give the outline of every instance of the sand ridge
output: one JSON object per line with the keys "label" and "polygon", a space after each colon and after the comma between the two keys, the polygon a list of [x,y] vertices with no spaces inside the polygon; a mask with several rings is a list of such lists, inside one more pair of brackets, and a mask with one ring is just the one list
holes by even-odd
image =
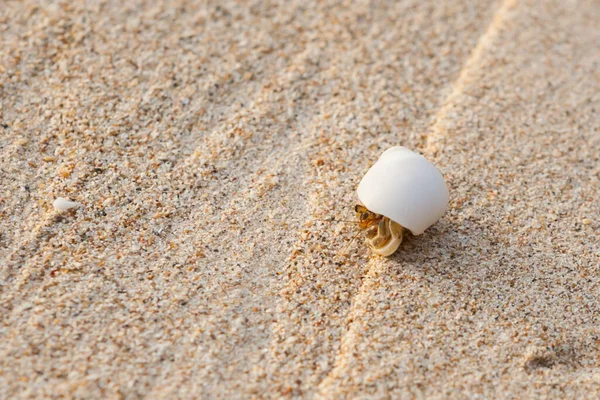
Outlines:
{"label": "sand ridge", "polygon": [[[596,398],[599,390],[597,340],[599,240],[597,195],[600,190],[597,52],[599,5],[593,1],[505,1],[475,2],[408,1],[388,3],[330,1],[320,2],[101,2],[84,4],[11,2],[0,11],[0,168],[0,258],[0,397],[118,397],[233,398],[545,397]],[[347,247],[357,229],[341,220],[352,219],[357,181],[385,148],[399,144],[418,150],[438,165],[450,183],[451,205],[447,215],[420,237],[408,236],[399,253],[388,259],[373,257],[359,240]],[[51,206],[57,196],[76,200],[82,206],[59,214]]]}

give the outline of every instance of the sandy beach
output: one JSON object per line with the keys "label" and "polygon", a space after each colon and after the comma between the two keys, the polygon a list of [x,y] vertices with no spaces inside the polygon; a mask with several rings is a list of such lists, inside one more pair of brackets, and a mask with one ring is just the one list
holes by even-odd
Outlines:
{"label": "sandy beach", "polygon": [[[3,2],[0,12],[0,398],[176,398],[227,399],[552,398],[600,398],[600,3],[596,0],[368,1],[123,1],[55,2],[25,0]],[[354,209],[357,183],[385,149],[400,144],[430,159],[444,175],[450,192],[449,210],[421,236],[408,236],[393,257],[376,257],[357,235]],[[53,209],[53,201],[61,196],[79,204],[66,212]]]}

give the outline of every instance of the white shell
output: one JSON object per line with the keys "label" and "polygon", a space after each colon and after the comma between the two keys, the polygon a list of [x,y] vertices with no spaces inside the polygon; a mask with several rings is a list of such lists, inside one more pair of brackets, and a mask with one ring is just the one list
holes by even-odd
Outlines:
{"label": "white shell", "polygon": [[409,230],[415,235],[420,235],[430,226],[437,222],[446,211],[449,198],[447,186],[440,172],[430,162],[420,155],[400,146],[395,146],[385,151],[362,179],[357,190],[360,201],[371,211],[386,216]]}
{"label": "white shell", "polygon": [[55,199],[53,203],[53,206],[56,210],[63,211],[76,207],[80,204],[64,198],[60,198]]}

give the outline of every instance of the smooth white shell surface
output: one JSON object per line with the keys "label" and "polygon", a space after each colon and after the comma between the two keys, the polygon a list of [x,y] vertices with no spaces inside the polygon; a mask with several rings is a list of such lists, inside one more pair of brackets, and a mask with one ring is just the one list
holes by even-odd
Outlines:
{"label": "smooth white shell surface", "polygon": [[53,207],[58,210],[60,211],[64,211],[70,209],[79,205],[79,203],[74,202],[64,198],[60,198],[55,199],[53,203]]}
{"label": "smooth white shell surface", "polygon": [[360,201],[371,211],[386,216],[409,230],[415,235],[419,235],[440,219],[447,209],[449,196],[447,187],[443,177],[433,164],[422,156],[402,146],[395,146],[385,151],[362,179],[357,190]]}

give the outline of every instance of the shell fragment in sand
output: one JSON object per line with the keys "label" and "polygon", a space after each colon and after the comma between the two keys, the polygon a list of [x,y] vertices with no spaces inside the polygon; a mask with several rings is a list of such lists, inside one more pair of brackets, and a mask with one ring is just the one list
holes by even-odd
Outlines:
{"label": "shell fragment in sand", "polygon": [[67,199],[59,197],[60,198],[55,199],[53,203],[53,206],[56,210],[63,211],[79,206],[79,203],[71,201]]}

